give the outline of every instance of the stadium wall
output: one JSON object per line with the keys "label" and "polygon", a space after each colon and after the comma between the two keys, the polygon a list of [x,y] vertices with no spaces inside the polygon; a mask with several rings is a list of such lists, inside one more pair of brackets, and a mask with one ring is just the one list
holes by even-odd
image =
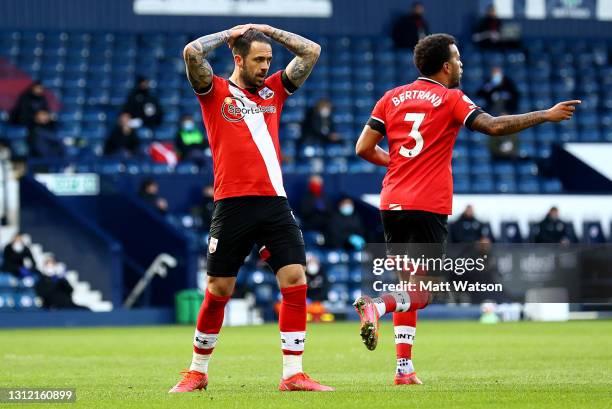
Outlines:
{"label": "stadium wall", "polygon": [[185,288],[193,288],[197,286],[197,263],[198,253],[194,243],[166,221],[163,217],[143,203],[133,192],[123,192],[107,181],[102,179],[100,196],[62,196],[61,200],[67,206],[90,220],[121,243],[125,257],[123,287],[123,300],[153,261],[160,253],[167,253],[177,259],[178,265],[169,271],[167,279],[156,277],[140,299],[138,305],[153,306],[173,306],[175,292]]}
{"label": "stadium wall", "polygon": [[[217,31],[245,22],[245,18],[216,16],[212,17],[192,16],[146,16],[134,14],[132,0],[3,0],[0,4],[0,26],[7,29],[32,30],[63,30],[155,32],[178,32],[208,33]],[[387,0],[383,3],[364,0],[333,0],[333,14],[331,18],[248,18],[252,23],[264,22],[297,32],[314,34],[377,35],[388,33],[391,19],[409,8],[410,2],[405,0]],[[468,35],[479,13],[479,0],[425,0],[427,18],[433,32],[443,31],[461,36]],[[611,23],[593,20],[558,19],[554,20],[522,20],[523,35],[527,37],[572,38],[610,38]]]}
{"label": "stadium wall", "polygon": [[[501,221],[517,221],[524,236],[529,230],[529,222],[540,222],[552,206],[556,206],[559,210],[561,220],[573,222],[578,237],[582,237],[582,223],[590,221],[601,221],[604,236],[609,237],[612,218],[610,212],[612,208],[612,195],[520,195],[506,194],[502,196],[493,194],[456,194],[453,198],[453,215],[448,220],[452,221],[459,216],[468,204],[473,205],[476,218],[490,223],[493,234],[499,237]],[[365,202],[377,207],[380,199],[378,194],[368,194],[361,197]]]}
{"label": "stadium wall", "polygon": [[34,242],[41,244],[45,250],[54,253],[56,257],[66,263],[69,269],[75,269],[82,280],[90,283],[92,288],[102,292],[104,300],[109,300],[115,305],[121,305],[123,289],[123,255],[121,245],[105,232],[95,226],[91,220],[78,214],[62,204],[60,199],[48,191],[45,187],[30,176],[26,176],[20,180],[20,227],[23,232],[31,235]]}

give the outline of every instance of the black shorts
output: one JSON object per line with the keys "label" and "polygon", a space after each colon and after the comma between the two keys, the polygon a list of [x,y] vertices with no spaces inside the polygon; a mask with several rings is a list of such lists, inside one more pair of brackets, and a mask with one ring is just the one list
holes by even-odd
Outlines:
{"label": "black shorts", "polygon": [[386,243],[446,243],[448,234],[448,229],[447,222],[448,216],[431,212],[416,210],[382,210],[381,215],[385,236]]}
{"label": "black shorts", "polygon": [[235,277],[255,244],[261,249],[264,245],[270,256],[266,261],[275,274],[283,266],[294,264],[300,264],[305,265],[305,246],[302,235],[291,210],[288,201],[285,197],[263,196],[245,196],[223,199],[215,202],[212,218],[207,256],[207,265],[208,275],[216,277]]}
{"label": "black shorts", "polygon": [[[448,233],[447,215],[417,210],[382,210],[381,214],[388,254],[399,254],[408,250],[406,248],[412,248],[412,252],[425,252],[429,256],[435,257],[445,253]],[[432,246],[401,246],[409,244],[427,244],[429,243],[436,244]]]}

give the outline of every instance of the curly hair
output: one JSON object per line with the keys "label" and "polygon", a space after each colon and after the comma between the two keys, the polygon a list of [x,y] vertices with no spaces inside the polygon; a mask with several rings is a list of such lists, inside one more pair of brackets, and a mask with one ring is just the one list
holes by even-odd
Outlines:
{"label": "curly hair", "polygon": [[271,39],[266,35],[259,31],[255,29],[251,28],[246,31],[243,35],[236,39],[233,45],[232,51],[234,55],[238,54],[245,58],[248,54],[250,50],[252,42],[259,42],[268,44],[272,45]]}
{"label": "curly hair", "polygon": [[420,40],[415,47],[414,52],[414,62],[417,68],[422,75],[432,75],[438,72],[442,69],[444,63],[450,60],[451,54],[449,46],[457,43],[455,38],[453,36],[446,34],[433,34],[425,37]]}

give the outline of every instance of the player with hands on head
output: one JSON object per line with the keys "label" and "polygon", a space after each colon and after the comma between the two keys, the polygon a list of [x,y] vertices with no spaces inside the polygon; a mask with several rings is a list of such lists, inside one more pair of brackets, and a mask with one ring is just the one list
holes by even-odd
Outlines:
{"label": "player with hands on head", "polygon": [[[214,184],[214,205],[207,254],[208,281],[205,296],[197,320],[193,343],[193,354],[191,366],[171,392],[188,392],[206,388],[208,384],[208,365],[219,336],[224,317],[224,310],[233,292],[238,271],[255,244],[276,275],[282,297],[279,320],[283,367],[279,391],[329,391],[334,390],[309,377],[302,369],[302,355],[306,338],[306,305],[305,246],[300,230],[294,218],[284,189],[281,170],[279,138],[280,115],[285,100],[303,84],[313,69],[320,54],[320,46],[314,42],[295,34],[266,25],[246,24],[199,38],[187,44],[183,51],[187,76],[200,104],[213,158]],[[207,58],[210,52],[223,44],[229,45],[234,59],[234,71],[228,79],[215,75]],[[268,75],[272,58],[272,39],[296,55],[284,70]],[[252,345],[256,351],[257,340]]]}

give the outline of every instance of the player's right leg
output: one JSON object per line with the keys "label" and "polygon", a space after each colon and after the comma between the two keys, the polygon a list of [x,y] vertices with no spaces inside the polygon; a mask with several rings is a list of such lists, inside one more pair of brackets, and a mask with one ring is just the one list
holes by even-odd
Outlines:
{"label": "player's right leg", "polygon": [[[429,301],[429,294],[418,292],[399,291],[382,294],[378,297],[360,296],[353,304],[361,319],[360,334],[364,345],[370,350],[374,350],[377,346],[379,322],[380,318],[388,313],[409,313],[416,316],[416,311],[425,307]],[[413,219],[407,211],[381,211],[381,216],[385,233],[388,254],[399,254],[407,249],[403,247],[409,243],[414,243],[414,226]],[[402,281],[411,280],[410,276],[401,276],[402,272],[398,272]],[[400,249],[392,247],[400,245]]]}
{"label": "player's right leg", "polygon": [[206,293],[198,317],[193,342],[193,349],[192,362],[188,371],[183,371],[183,378],[169,393],[189,392],[201,389],[205,389],[208,383],[208,365],[212,354],[217,342],[224,317],[224,311],[234,289],[237,273],[255,242],[254,235],[256,224],[249,201],[245,198],[233,198],[221,200],[215,203],[211,226],[207,258],[207,270],[209,278]]}
{"label": "player's right leg", "polygon": [[[425,307],[430,301],[430,293],[418,291],[414,292],[402,292],[386,293],[374,299],[362,297],[355,302],[358,310],[362,309],[362,339],[368,349],[375,349],[377,336],[373,336],[366,330],[373,320],[364,320],[365,315],[375,318],[376,331],[378,327],[378,319],[386,313],[393,312],[394,330],[396,346],[396,373],[394,383],[397,385],[422,384],[416,375],[412,361],[412,348],[416,333],[417,311]],[[387,211],[381,213],[387,246],[391,255],[403,250],[393,246],[411,244],[404,251],[428,254],[428,257],[443,257],[447,235],[446,216],[427,212],[411,211]],[[402,277],[399,271],[401,280],[407,280],[407,277]],[[418,244],[433,244],[423,247]],[[420,275],[426,271],[416,271]]]}
{"label": "player's right leg", "polygon": [[225,307],[230,298],[234,288],[236,279],[235,277],[214,277],[210,276],[206,292],[199,312],[194,336],[192,362],[188,371],[182,372],[183,378],[168,392],[172,393],[189,392],[207,388],[208,383],[208,365],[212,354],[217,342],[224,318],[224,313]]}

